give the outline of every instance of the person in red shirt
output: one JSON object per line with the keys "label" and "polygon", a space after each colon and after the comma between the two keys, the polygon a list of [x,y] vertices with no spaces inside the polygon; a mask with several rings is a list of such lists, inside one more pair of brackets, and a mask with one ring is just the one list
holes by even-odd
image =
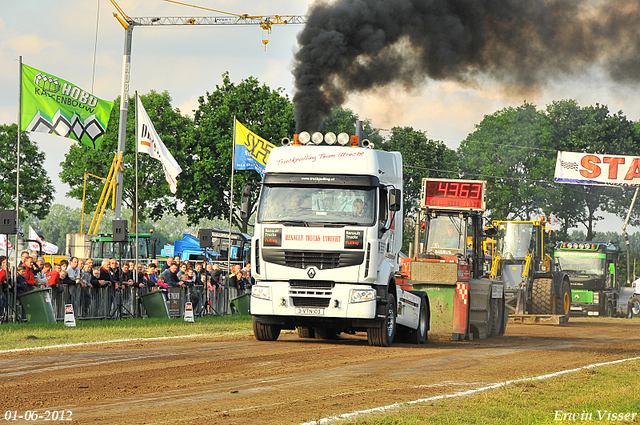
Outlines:
{"label": "person in red shirt", "polygon": [[38,287],[33,270],[33,259],[28,256],[23,260],[23,266],[26,268],[25,273],[25,279],[27,286],[27,291],[30,291]]}

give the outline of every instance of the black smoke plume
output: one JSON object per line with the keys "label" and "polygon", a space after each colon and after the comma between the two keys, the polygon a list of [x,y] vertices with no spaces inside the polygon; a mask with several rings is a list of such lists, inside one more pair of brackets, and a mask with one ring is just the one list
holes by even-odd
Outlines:
{"label": "black smoke plume", "polygon": [[349,94],[370,91],[396,83],[408,89],[415,87],[427,80],[449,80],[472,84],[479,78],[488,77],[499,82],[513,92],[524,93],[540,88],[553,79],[570,76],[575,79],[583,78],[586,70],[593,66],[603,67],[613,81],[631,83],[640,82],[640,0],[339,0],[331,2],[318,1],[311,6],[307,23],[298,37],[300,49],[295,56],[294,71],[296,91],[293,99],[298,130],[314,131],[320,129],[323,117],[345,101]]}

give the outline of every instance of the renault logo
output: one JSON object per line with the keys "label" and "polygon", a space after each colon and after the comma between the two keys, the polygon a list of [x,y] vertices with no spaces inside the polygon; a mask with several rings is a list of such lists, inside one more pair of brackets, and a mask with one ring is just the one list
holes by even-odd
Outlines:
{"label": "renault logo", "polygon": [[579,295],[577,294],[575,294],[574,297],[575,300],[579,300]]}
{"label": "renault logo", "polygon": [[312,279],[314,278],[316,274],[316,270],[312,267],[308,269],[307,274],[308,275],[310,279]]}

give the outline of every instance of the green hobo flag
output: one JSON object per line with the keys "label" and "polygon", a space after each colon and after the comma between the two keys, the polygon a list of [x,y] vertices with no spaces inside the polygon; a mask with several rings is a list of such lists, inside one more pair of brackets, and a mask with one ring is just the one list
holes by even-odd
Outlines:
{"label": "green hobo flag", "polygon": [[76,140],[82,144],[95,149],[99,148],[106,130],[114,103],[100,99],[71,83],[23,64],[22,69],[22,107],[21,130],[25,131],[49,133]]}

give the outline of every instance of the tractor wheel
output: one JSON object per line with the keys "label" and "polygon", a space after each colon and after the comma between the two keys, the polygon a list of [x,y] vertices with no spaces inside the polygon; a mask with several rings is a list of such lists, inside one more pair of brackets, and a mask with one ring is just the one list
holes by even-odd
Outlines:
{"label": "tractor wheel", "polygon": [[634,295],[629,301],[631,304],[631,317],[633,318],[640,317],[640,296],[638,295]]}
{"label": "tractor wheel", "polygon": [[310,327],[297,327],[297,333],[299,338],[314,338],[315,334],[314,333],[314,329]]}
{"label": "tractor wheel", "polygon": [[570,311],[571,301],[571,290],[569,282],[564,280],[561,285],[561,289],[559,294],[556,294],[555,305],[555,314],[565,316],[568,321]]}
{"label": "tractor wheel", "polygon": [[378,326],[367,329],[367,336],[369,344],[373,346],[382,346],[387,347],[391,345],[394,339],[396,331],[396,302],[393,294],[388,294],[384,320],[380,322]]}
{"label": "tractor wheel", "polygon": [[272,324],[264,324],[257,322],[255,316],[253,318],[253,329],[254,335],[257,340],[264,341],[274,341],[278,339],[281,330],[280,326]]}
{"label": "tractor wheel", "polygon": [[548,278],[541,278],[533,281],[531,305],[531,314],[555,314],[555,298],[553,288],[553,280]]}
{"label": "tractor wheel", "polygon": [[424,344],[428,338],[429,317],[426,306],[427,298],[425,297],[421,297],[421,302],[419,314],[419,320],[417,329],[409,329],[406,334],[407,342],[414,344]]}
{"label": "tractor wheel", "polygon": [[491,329],[490,336],[496,336],[504,334],[504,303],[503,299],[499,298],[492,298],[490,302],[491,314]]}

